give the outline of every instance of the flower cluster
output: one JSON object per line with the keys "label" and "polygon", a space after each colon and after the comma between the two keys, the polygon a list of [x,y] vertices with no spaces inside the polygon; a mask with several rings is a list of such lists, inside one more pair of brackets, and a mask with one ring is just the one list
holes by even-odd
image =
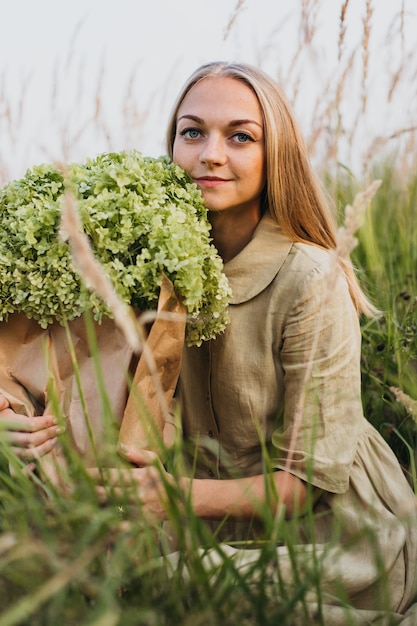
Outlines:
{"label": "flower cluster", "polygon": [[53,165],[42,165],[29,170],[22,179],[12,181],[0,190],[0,320],[6,320],[11,312],[22,312],[45,328],[56,319],[62,323],[91,310],[98,321],[105,315],[111,316],[110,311],[97,295],[89,292],[73,267],[69,247],[58,235],[63,195],[67,188],[75,195],[84,231],[90,240],[93,251],[122,300],[136,309],[145,310],[156,308],[163,272],[170,279],[188,312],[187,341],[188,345],[198,345],[222,332],[228,322],[227,306],[230,294],[221,259],[211,241],[209,223],[200,192],[185,172],[166,157],[153,158],[144,156],[138,151],[103,154],[82,164],[70,164],[65,175]]}

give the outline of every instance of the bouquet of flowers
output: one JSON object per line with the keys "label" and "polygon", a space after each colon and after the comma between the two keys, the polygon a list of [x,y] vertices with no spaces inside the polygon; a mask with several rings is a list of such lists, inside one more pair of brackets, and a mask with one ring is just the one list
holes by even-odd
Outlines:
{"label": "bouquet of flowers", "polygon": [[[186,173],[165,157],[149,158],[136,151],[104,154],[80,164],[69,164],[64,171],[52,165],[42,165],[29,170],[22,179],[12,181],[0,190],[0,390],[17,412],[34,415],[48,407],[47,383],[52,363],[63,412],[68,418],[75,447],[88,457],[95,446],[88,442],[88,432],[99,435],[102,428],[97,389],[92,382],[93,366],[83,318],[87,311],[92,313],[95,321],[98,348],[116,419],[121,421],[127,398],[126,373],[132,370],[132,351],[114,322],[111,307],[89,288],[74,266],[69,244],[59,234],[64,194],[69,190],[76,201],[81,224],[93,252],[122,302],[132,307],[138,313],[159,308],[163,280],[171,289],[169,311],[181,310],[186,312],[185,339],[188,345],[198,345],[222,332],[228,322],[227,306],[230,293],[220,258],[210,239],[210,227],[201,195]],[[70,361],[75,353],[84,389],[80,390]],[[153,347],[164,361],[163,344],[153,341]],[[180,363],[181,341],[176,348],[176,363]],[[43,363],[46,344],[49,364]],[[89,416],[80,417],[80,405]],[[68,327],[72,346],[68,344]]]}
{"label": "bouquet of flowers", "polygon": [[[175,290],[188,312],[187,341],[190,345],[212,338],[224,329],[227,319],[228,285],[222,270],[222,262],[210,239],[210,229],[200,192],[183,171],[165,157],[152,158],[133,152],[103,154],[81,165],[68,165],[67,179],[77,200],[84,231],[89,237],[95,254],[122,300],[141,311],[156,307],[163,273],[172,281]],[[97,295],[88,291],[73,266],[68,244],[56,237],[60,224],[61,202],[65,186],[63,173],[55,166],[43,165],[29,170],[23,179],[10,182],[0,192],[0,215],[2,227],[0,231],[0,320],[5,320],[11,312],[21,312],[37,321],[45,329],[51,322],[75,319],[87,310],[92,310],[97,321],[111,313]]]}

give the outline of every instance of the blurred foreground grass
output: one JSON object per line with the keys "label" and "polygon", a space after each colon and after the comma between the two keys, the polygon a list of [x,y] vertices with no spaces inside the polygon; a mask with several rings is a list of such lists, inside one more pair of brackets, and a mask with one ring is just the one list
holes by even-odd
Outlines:
{"label": "blurred foreground grass", "polygon": [[[309,554],[307,560],[293,564],[293,580],[271,581],[267,566],[274,568],[276,543],[286,542],[291,557],[294,544],[292,523],[281,518],[273,519],[268,509],[264,511],[263,523],[265,540],[259,542],[260,556],[247,572],[242,572],[201,521],[195,517],[185,496],[174,485],[168,488],[171,524],[177,535],[180,561],[172,563],[161,559],[160,545],[164,538],[160,523],[145,522],[139,506],[130,507],[128,487],[121,498],[110,492],[107,505],[99,504],[93,484],[81,461],[67,451],[69,492],[65,494],[37,484],[25,477],[18,462],[3,444],[3,466],[0,475],[0,626],[31,626],[80,625],[110,626],[223,624],[227,625],[272,624],[293,624],[294,610],[303,615],[307,610],[305,596],[307,589],[319,589],[318,562]],[[205,550],[213,549],[217,567],[206,572],[203,560]],[[171,458],[181,459],[181,443],[171,454]],[[107,465],[116,465],[118,461],[107,456]],[[177,471],[174,463],[171,468],[175,477]],[[10,461],[10,473],[6,461]]]}

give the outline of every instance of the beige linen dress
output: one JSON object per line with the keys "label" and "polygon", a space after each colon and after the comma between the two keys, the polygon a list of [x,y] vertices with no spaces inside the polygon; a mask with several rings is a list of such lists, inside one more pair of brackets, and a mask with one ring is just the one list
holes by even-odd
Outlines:
{"label": "beige linen dress", "polygon": [[[313,552],[321,570],[322,613],[326,624],[346,624],[351,610],[354,624],[368,623],[384,615],[394,615],[400,620],[416,593],[417,531],[416,499],[392,451],[379,434],[364,418],[361,402],[360,359],[360,328],[344,275],[332,254],[315,246],[291,242],[267,213],[262,219],[251,241],[225,268],[233,293],[230,309],[231,323],[224,334],[198,348],[186,348],[178,391],[182,412],[184,438],[197,453],[194,475],[199,478],[224,478],[262,474],[266,466],[261,441],[263,437],[273,468],[289,471],[312,485],[316,496],[313,524],[298,519],[299,557],[306,568]],[[255,525],[225,523],[217,531],[225,549],[244,570],[259,559],[258,549],[240,549],[226,544],[232,540],[253,538],[259,531]],[[277,559],[269,574],[290,581],[292,569],[286,545],[276,545]],[[317,608],[317,596],[312,589],[310,600],[312,615]],[[205,560],[208,568],[216,555],[207,553]],[[342,609],[345,602],[351,609]]]}

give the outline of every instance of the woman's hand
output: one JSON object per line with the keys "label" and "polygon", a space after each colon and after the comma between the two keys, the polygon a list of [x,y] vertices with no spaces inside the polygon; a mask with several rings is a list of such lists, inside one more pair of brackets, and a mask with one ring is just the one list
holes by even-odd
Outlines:
{"label": "woman's hand", "polygon": [[[166,472],[159,458],[155,453],[130,446],[120,445],[119,450],[124,458],[138,467],[116,469],[116,468],[91,469],[89,473],[99,483],[96,489],[101,501],[107,502],[109,492],[121,500],[127,500],[132,506],[140,504],[141,511],[150,522],[160,521],[168,518],[167,509],[167,487],[174,486],[172,476]],[[104,476],[105,484],[101,484]]]}
{"label": "woman's hand", "polygon": [[53,448],[57,441],[57,437],[61,430],[57,425],[56,420],[53,415],[46,414],[41,416],[30,417],[16,413],[10,408],[7,400],[4,396],[0,395],[0,429],[2,433],[3,440],[8,442],[13,452],[22,460],[29,463],[45,455]]}

